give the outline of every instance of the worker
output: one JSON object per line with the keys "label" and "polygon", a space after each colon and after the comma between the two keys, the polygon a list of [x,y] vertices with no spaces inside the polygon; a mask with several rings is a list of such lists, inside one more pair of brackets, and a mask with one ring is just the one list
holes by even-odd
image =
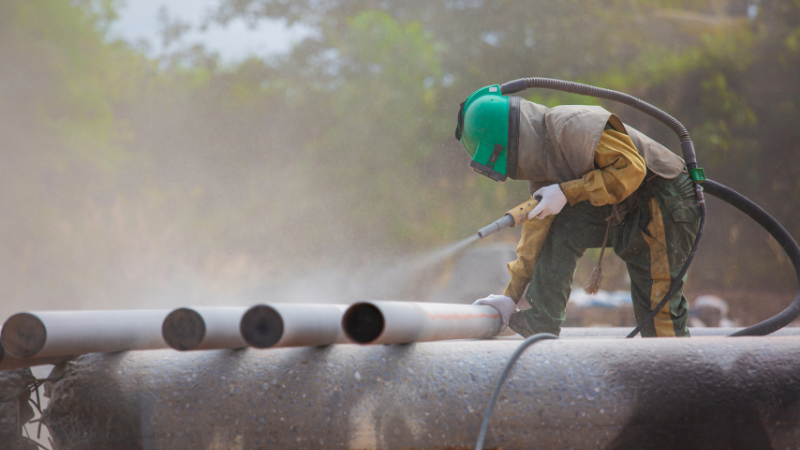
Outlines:
{"label": "worker", "polygon": [[[699,228],[700,210],[684,161],[665,147],[622,121],[615,115],[598,106],[564,105],[550,108],[513,96],[502,96],[498,85],[477,90],[460,106],[456,137],[471,156],[470,168],[502,183],[508,178],[527,181],[530,193],[540,201],[523,224],[516,260],[508,264],[511,279],[502,295],[492,295],[474,303],[493,306],[501,313],[503,324],[525,337],[543,332],[559,335],[578,262],[588,248],[611,248],[626,264],[630,276],[634,315],[640,323],[663,298],[689,255]],[[641,330],[643,337],[687,336],[688,304],[681,287],[651,322]],[[517,311],[516,305],[524,295],[531,308]],[[596,292],[602,282],[600,277],[586,290]]]}

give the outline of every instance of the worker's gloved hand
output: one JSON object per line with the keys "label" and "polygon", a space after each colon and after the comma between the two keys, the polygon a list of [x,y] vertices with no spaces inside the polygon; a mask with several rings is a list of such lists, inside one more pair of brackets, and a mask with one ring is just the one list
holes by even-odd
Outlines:
{"label": "worker's gloved hand", "polygon": [[502,332],[508,325],[510,317],[516,310],[516,303],[510,297],[503,295],[498,295],[492,294],[485,298],[475,301],[472,305],[484,305],[493,307],[500,313],[502,321],[501,329],[498,332]]}
{"label": "worker's gloved hand", "polygon": [[538,219],[543,219],[548,216],[558,214],[567,203],[567,199],[558,184],[554,184],[542,188],[538,190],[533,194],[534,198],[541,197],[539,203],[528,215],[528,219],[533,219],[534,217]]}

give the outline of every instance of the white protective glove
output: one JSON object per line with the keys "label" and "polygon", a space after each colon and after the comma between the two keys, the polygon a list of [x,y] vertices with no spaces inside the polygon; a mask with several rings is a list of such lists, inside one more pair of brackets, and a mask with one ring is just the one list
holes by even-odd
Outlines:
{"label": "white protective glove", "polygon": [[509,296],[492,294],[487,297],[474,302],[473,305],[482,305],[491,306],[499,312],[501,316],[502,324],[499,332],[505,330],[508,325],[510,317],[516,310],[516,303]]}
{"label": "white protective glove", "polygon": [[533,219],[534,217],[538,219],[543,219],[548,216],[558,214],[567,203],[567,198],[561,190],[559,184],[554,184],[538,189],[533,195],[535,198],[541,196],[539,203],[528,215],[528,219]]}

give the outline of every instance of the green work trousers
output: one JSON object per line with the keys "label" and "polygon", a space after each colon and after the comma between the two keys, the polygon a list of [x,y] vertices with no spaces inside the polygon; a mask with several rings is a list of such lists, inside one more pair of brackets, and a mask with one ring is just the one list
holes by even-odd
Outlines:
{"label": "green work trousers", "polygon": [[[690,177],[685,174],[670,180],[648,174],[648,180],[637,191],[636,205],[625,217],[619,225],[612,225],[609,231],[608,244],[626,264],[630,275],[633,306],[637,322],[641,322],[663,298],[685,262],[692,247],[699,227],[700,213]],[[536,265],[526,296],[531,308],[522,312],[534,333],[546,332],[558,335],[565,318],[566,305],[571,292],[575,270],[586,249],[602,247],[608,223],[605,219],[611,215],[612,205],[594,206],[585,201],[572,206],[566,206],[554,219]],[[687,336],[688,303],[683,294],[683,279],[680,288],[659,313],[641,331],[643,337]]]}

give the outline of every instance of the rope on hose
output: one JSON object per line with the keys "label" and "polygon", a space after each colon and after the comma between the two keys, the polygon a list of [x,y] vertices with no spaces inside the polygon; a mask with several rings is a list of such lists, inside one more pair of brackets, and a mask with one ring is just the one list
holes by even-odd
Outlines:
{"label": "rope on hose", "polygon": [[545,333],[539,333],[528,338],[518,347],[508,360],[504,369],[495,387],[486,410],[476,445],[475,450],[482,450],[484,441],[487,433],[491,416],[496,402],[503,384],[517,360],[526,349],[533,344],[542,340],[553,339],[559,339],[556,335]]}

